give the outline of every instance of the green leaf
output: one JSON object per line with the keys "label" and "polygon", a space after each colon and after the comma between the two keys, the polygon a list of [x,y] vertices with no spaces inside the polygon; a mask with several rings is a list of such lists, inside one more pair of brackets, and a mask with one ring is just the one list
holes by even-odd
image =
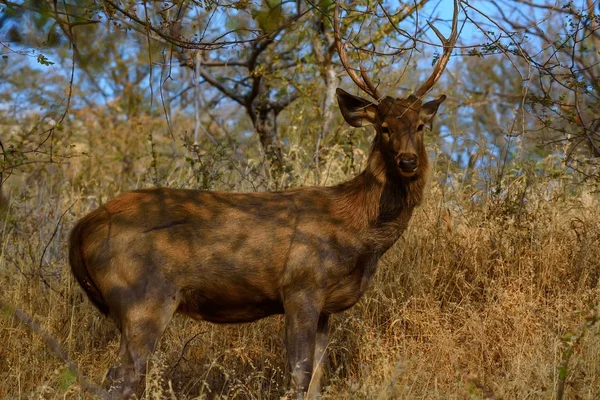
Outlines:
{"label": "green leaf", "polygon": [[273,1],[266,1],[260,10],[256,10],[252,13],[253,19],[255,19],[259,26],[262,31],[268,33],[275,31],[280,25],[282,21],[283,16],[283,12],[281,3],[277,3]]}
{"label": "green leaf", "polygon": [[37,62],[42,65],[47,66],[55,65],[54,64],[54,62],[51,62],[47,57],[42,54],[39,54],[37,58]]}
{"label": "green leaf", "polygon": [[77,378],[75,372],[68,368],[67,368],[61,373],[60,378],[60,386],[63,391],[65,391],[69,388],[76,382]]}
{"label": "green leaf", "polygon": [[565,365],[564,365],[560,367],[559,372],[559,379],[562,381],[564,381],[566,378],[568,370],[568,367]]}

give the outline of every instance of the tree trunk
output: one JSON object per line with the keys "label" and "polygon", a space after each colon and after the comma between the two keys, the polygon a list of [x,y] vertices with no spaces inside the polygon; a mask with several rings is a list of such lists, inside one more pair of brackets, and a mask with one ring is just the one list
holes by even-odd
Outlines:
{"label": "tree trunk", "polygon": [[251,116],[255,129],[259,136],[259,139],[272,171],[278,176],[284,172],[284,165],[282,148],[278,137],[276,120],[278,112],[268,105],[260,105],[250,110]]}
{"label": "tree trunk", "polygon": [[322,75],[325,81],[326,90],[325,97],[323,102],[322,111],[323,118],[317,140],[315,152],[315,164],[317,171],[317,182],[320,182],[320,167],[322,162],[321,155],[327,152],[322,150],[323,142],[331,131],[335,114],[334,115],[335,92],[338,82],[336,73],[332,63],[328,63],[326,69]]}
{"label": "tree trunk", "polygon": [[319,136],[319,140],[326,137],[331,131],[335,114],[334,112],[334,108],[336,97],[336,89],[338,82],[337,75],[333,66],[333,64],[328,64],[325,76],[326,93],[323,105],[323,120],[321,126],[321,131]]}

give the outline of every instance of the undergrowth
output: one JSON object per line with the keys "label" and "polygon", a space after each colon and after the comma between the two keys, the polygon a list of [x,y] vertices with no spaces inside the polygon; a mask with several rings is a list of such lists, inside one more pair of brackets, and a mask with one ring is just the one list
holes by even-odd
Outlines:
{"label": "undergrowth", "polygon": [[[600,197],[595,188],[579,183],[566,171],[550,176],[519,168],[518,162],[493,191],[486,177],[474,174],[467,180],[437,166],[434,159],[426,200],[415,214],[401,240],[382,259],[370,290],[355,307],[332,318],[324,399],[423,398],[446,399],[483,398],[600,398],[600,348],[598,314],[600,266]],[[101,384],[118,351],[118,333],[113,323],[94,309],[72,277],[67,262],[67,235],[75,220],[125,190],[154,185],[249,191],[313,184],[334,184],[352,176],[364,160],[366,149],[352,149],[330,148],[316,176],[311,157],[298,146],[292,146],[289,174],[275,182],[267,172],[260,156],[249,151],[232,153],[225,147],[184,145],[166,135],[154,134],[151,144],[141,132],[150,130],[152,121],[139,121],[131,126],[114,127],[110,142],[97,131],[73,134],[63,139],[64,157],[54,164],[33,164],[5,184],[0,237],[0,299],[26,312],[63,347],[86,379]],[[289,396],[289,378],[283,341],[283,317],[274,316],[252,324],[219,326],[176,317],[164,335],[147,374],[144,399],[228,398],[243,399],[274,399]],[[88,398],[75,376],[37,334],[18,322],[12,313],[5,311],[0,319],[0,398]]]}

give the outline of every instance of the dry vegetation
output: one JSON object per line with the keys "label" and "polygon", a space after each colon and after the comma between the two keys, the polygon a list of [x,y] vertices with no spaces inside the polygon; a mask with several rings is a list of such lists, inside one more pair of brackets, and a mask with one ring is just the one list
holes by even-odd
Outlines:
{"label": "dry vegetation", "polygon": [[[435,163],[426,201],[416,213],[404,237],[384,256],[369,293],[352,309],[333,318],[325,399],[451,398],[553,398],[564,383],[565,398],[598,399],[600,395],[600,341],[598,323],[600,260],[600,200],[594,188],[573,184],[570,176],[560,173],[549,177],[530,167],[504,177],[503,190],[493,196],[484,194],[484,177],[465,184]],[[264,190],[259,161],[249,164],[221,155],[188,153],[156,125],[153,156],[147,136],[154,122],[142,120],[128,124],[113,122],[55,140],[55,147],[64,153],[86,153],[90,155],[64,159],[64,164],[33,164],[25,174],[12,176],[4,189],[10,199],[0,222],[0,299],[27,312],[62,345],[87,379],[100,383],[116,356],[118,337],[115,326],[96,311],[71,276],[67,262],[66,237],[75,220],[123,190],[153,185],[157,178],[161,185],[238,190]],[[147,378],[146,398],[200,398],[273,399],[285,396],[288,382],[283,341],[283,318],[272,317],[253,324],[219,326],[176,317],[164,336]],[[0,398],[73,398],[92,397],[83,392],[75,376],[36,334],[20,323],[7,308],[0,316]],[[331,149],[320,181],[338,182],[353,173],[341,153]],[[298,147],[296,157],[294,185],[309,184],[316,181],[309,168],[298,161],[304,159]]]}

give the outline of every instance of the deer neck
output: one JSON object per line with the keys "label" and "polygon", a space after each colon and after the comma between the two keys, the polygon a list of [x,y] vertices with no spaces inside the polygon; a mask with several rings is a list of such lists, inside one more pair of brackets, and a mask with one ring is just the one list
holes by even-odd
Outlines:
{"label": "deer neck", "polygon": [[420,204],[422,200],[427,170],[427,162],[426,155],[422,155],[422,168],[416,176],[409,178],[402,178],[396,170],[388,167],[381,151],[374,145],[370,151],[365,170],[353,179],[338,186],[339,190],[338,207],[341,217],[345,218],[352,227],[368,234],[377,236],[384,235],[395,241],[405,229],[414,207]]}

